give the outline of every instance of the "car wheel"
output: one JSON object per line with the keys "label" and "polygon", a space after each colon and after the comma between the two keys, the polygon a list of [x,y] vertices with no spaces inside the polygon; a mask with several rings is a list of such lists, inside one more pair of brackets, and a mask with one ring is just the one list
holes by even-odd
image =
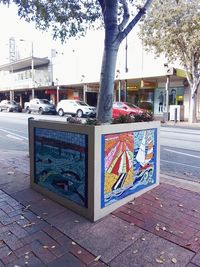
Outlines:
{"label": "car wheel", "polygon": [[0,112],[2,112],[2,108],[0,108]]}
{"label": "car wheel", "polygon": [[26,113],[30,114],[31,112],[30,108],[28,107],[26,107]]}
{"label": "car wheel", "polygon": [[42,115],[43,113],[43,108],[40,107],[39,110],[39,114]]}
{"label": "car wheel", "polygon": [[7,111],[7,112],[11,112],[10,108],[8,106]]}
{"label": "car wheel", "polygon": [[59,109],[58,112],[59,117],[60,116],[64,116],[64,112],[63,109]]}
{"label": "car wheel", "polygon": [[131,113],[128,115],[132,118],[134,118],[135,117],[133,113]]}
{"label": "car wheel", "polygon": [[78,110],[76,114],[78,118],[81,118],[83,115],[83,111],[82,110]]}

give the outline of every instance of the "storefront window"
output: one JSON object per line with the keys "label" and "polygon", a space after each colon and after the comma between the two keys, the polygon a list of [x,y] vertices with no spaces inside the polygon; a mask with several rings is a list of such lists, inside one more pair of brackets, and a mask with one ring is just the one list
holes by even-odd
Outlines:
{"label": "storefront window", "polygon": [[[155,88],[154,101],[154,114],[162,114],[164,110],[165,100],[165,88],[157,88],[156,90]],[[183,105],[184,95],[184,88],[182,87],[174,87],[169,89],[169,106],[172,105]]]}

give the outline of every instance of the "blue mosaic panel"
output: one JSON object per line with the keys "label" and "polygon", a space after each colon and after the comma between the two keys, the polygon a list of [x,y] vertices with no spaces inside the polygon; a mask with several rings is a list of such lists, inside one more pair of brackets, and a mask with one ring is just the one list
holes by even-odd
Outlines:
{"label": "blue mosaic panel", "polygon": [[156,183],[156,172],[157,150],[157,129],[147,129],[149,130],[144,130],[114,134],[102,135],[102,168],[101,175],[102,179],[101,188],[101,206],[102,208],[141,190],[151,185]]}
{"label": "blue mosaic panel", "polygon": [[87,166],[88,136],[83,134],[53,130],[51,129],[35,128],[34,134],[35,164],[35,183],[65,198],[82,206],[87,207],[87,183],[88,179],[87,174]]}

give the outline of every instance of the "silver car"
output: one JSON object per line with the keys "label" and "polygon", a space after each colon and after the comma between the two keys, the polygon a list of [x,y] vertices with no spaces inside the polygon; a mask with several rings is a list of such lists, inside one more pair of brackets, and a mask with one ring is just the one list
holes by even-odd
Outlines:
{"label": "silver car", "polygon": [[9,101],[11,100],[2,100],[0,103],[0,111],[7,110],[5,111],[11,112],[15,112],[13,111],[20,112],[22,111],[22,106],[21,108],[20,104],[13,100]]}

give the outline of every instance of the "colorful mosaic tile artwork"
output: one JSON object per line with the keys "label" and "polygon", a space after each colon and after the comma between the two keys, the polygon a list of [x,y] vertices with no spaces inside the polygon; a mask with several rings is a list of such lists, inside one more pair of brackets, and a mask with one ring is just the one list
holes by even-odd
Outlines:
{"label": "colorful mosaic tile artwork", "polygon": [[88,139],[87,135],[76,133],[66,132],[55,130],[39,128],[35,128],[34,137],[35,161],[35,183],[65,198],[82,206],[87,207],[87,161]]}
{"label": "colorful mosaic tile artwork", "polygon": [[156,161],[157,129],[148,129],[150,130],[145,130],[130,132],[115,134],[102,135],[102,171],[101,206],[102,208],[115,202],[129,195],[139,191],[155,183],[156,183]]}

